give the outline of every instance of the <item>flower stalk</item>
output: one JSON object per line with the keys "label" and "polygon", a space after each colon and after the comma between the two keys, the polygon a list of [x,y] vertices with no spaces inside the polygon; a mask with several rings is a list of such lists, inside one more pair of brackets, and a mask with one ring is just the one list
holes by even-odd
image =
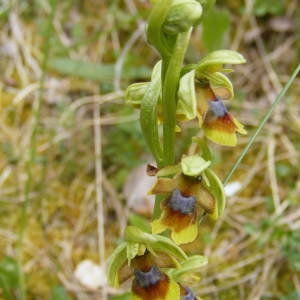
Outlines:
{"label": "flower stalk", "polygon": [[187,156],[183,153],[178,157],[176,151],[176,134],[180,129],[181,122],[187,122],[197,119],[199,128],[208,140],[226,146],[235,146],[237,142],[237,134],[247,134],[243,127],[228,111],[222,100],[230,100],[234,97],[233,86],[229,78],[224,74],[229,72],[223,65],[245,63],[244,57],[235,51],[225,50],[214,51],[205,56],[197,63],[185,67],[184,60],[193,28],[200,23],[202,14],[212,4],[212,0],[152,0],[153,6],[150,15],[147,30],[147,40],[158,52],[162,58],[155,65],[149,82],[132,84],[126,91],[126,103],[140,109],[140,124],[147,144],[156,162],[156,166],[148,167],[148,176],[156,176],[156,182],[148,193],[156,196],[150,233],[129,225],[125,231],[125,240],[112,254],[108,268],[108,278],[110,283],[116,287],[124,278],[132,277],[132,300],[146,300],[197,299],[189,288],[182,281],[183,275],[194,271],[207,263],[207,258],[200,255],[190,256],[182,250],[180,245],[190,243],[198,238],[199,226],[205,215],[214,220],[221,216],[226,205],[223,184],[211,168],[212,157],[207,140],[195,136],[191,142],[197,143],[200,149],[196,154]]}
{"label": "flower stalk", "polygon": [[[172,55],[168,63],[166,63],[167,69],[163,83],[162,93],[163,113],[163,145],[164,153],[163,166],[171,165],[175,163],[175,135],[176,117],[177,95],[177,91],[179,86],[179,82],[181,69],[185,54],[187,48],[189,43],[191,32],[191,28],[187,32],[179,33],[176,41]],[[164,58],[163,60],[163,66],[164,64]]]}

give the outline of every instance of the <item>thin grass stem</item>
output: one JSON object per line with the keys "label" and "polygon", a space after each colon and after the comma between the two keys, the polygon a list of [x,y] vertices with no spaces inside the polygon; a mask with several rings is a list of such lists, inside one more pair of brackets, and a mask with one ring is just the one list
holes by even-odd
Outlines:
{"label": "thin grass stem", "polygon": [[295,70],[286,84],[276,98],[269,110],[259,123],[259,125],[256,130],[250,138],[244,149],[237,160],[232,167],[223,181],[224,185],[226,185],[234,173],[237,169],[241,162],[248,152],[253,144],[256,138],[259,134],[277,106],[281,101],[292,84],[300,70],[300,63]]}
{"label": "thin grass stem", "polygon": [[[94,122],[94,146],[95,162],[96,178],[95,182],[96,194],[97,214],[97,218],[98,246],[98,250],[100,262],[103,269],[105,270],[105,238],[104,217],[105,217],[103,200],[102,181],[103,176],[102,169],[102,148],[101,144],[102,136],[101,124],[97,124],[97,122]],[[94,117],[94,121],[100,119],[100,104],[95,102],[93,111]],[[107,287],[103,286],[101,293],[103,300],[107,300],[107,293],[106,288]]]}

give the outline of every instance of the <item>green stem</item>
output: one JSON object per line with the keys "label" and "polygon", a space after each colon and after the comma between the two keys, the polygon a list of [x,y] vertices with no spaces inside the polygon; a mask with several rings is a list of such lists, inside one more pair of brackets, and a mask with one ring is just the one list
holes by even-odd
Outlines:
{"label": "green stem", "polygon": [[163,23],[164,23],[171,6],[172,2],[172,0],[161,0],[156,3],[151,12],[149,18],[149,20],[147,32],[147,36],[148,42],[154,46],[160,53],[162,57],[167,57],[165,56],[171,55],[170,54],[164,42],[163,29]]}
{"label": "green stem", "polygon": [[225,186],[226,185],[238,167],[245,156],[248,152],[261,130],[272,114],[277,105],[278,105],[283,98],[295,79],[297,75],[300,71],[300,64],[299,64],[293,73],[289,80],[281,91],[276,98],[269,110],[266,114],[262,119],[259,125],[254,133],[249,140],[247,144],[237,160],[231,169],[228,173],[223,182]]}
{"label": "green stem", "polygon": [[[161,78],[162,82],[162,93],[163,115],[163,160],[162,167],[176,163],[175,162],[175,136],[176,116],[177,96],[177,92],[179,84],[181,69],[184,58],[189,42],[192,29],[188,31],[178,34],[172,55],[172,56],[163,57],[162,66],[162,74]],[[153,214],[153,219],[157,219],[161,213],[161,209],[160,204],[164,197],[160,195],[156,196]]]}
{"label": "green stem", "polygon": [[56,8],[56,0],[52,1],[52,8],[51,13],[49,16],[47,30],[46,34],[46,38],[43,49],[44,54],[42,64],[42,73],[41,77],[39,81],[39,92],[36,105],[33,111],[33,124],[30,142],[30,146],[29,157],[28,161],[26,165],[27,173],[27,179],[25,183],[24,192],[24,200],[21,205],[21,214],[20,218],[18,238],[16,248],[17,253],[18,271],[18,276],[20,292],[20,296],[19,299],[26,300],[27,296],[26,291],[26,284],[23,269],[22,270],[23,260],[24,237],[28,224],[28,210],[30,193],[32,188],[33,182],[33,177],[32,168],[36,160],[37,139],[38,129],[40,123],[41,115],[41,110],[43,99],[44,87],[47,65],[48,65],[50,42],[52,28],[52,24],[54,19]]}
{"label": "green stem", "polygon": [[[162,95],[163,117],[163,145],[164,157],[163,164],[164,166],[174,164],[175,162],[175,137],[176,115],[177,96],[177,92],[179,84],[181,68],[189,41],[192,28],[186,32],[180,33],[178,34],[172,55],[169,60],[169,62],[166,71],[164,71],[166,67],[164,63],[163,64],[163,72],[166,72],[162,79],[163,80]],[[163,58],[163,62],[166,59],[167,58]]]}

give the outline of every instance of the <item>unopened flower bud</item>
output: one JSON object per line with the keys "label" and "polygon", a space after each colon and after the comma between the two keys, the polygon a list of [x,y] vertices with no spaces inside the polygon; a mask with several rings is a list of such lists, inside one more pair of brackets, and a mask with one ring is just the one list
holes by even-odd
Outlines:
{"label": "unopened flower bud", "polygon": [[195,25],[199,20],[202,14],[202,7],[200,3],[195,0],[173,0],[172,6],[164,24],[164,32],[168,34],[175,34],[186,31],[191,27]]}
{"label": "unopened flower bud", "polygon": [[125,98],[126,102],[136,108],[139,108],[145,93],[148,86],[148,82],[143,82],[141,83],[135,83],[129,86],[126,91]]}

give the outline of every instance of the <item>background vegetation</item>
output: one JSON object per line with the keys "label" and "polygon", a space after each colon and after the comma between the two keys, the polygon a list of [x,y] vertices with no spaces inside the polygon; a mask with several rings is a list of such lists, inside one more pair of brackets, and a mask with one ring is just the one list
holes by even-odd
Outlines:
{"label": "background vegetation", "polygon": [[[134,193],[138,177],[131,170],[150,160],[139,128],[137,112],[124,104],[123,90],[132,82],[147,80],[153,65],[159,56],[145,42],[144,25],[151,5],[145,0],[63,0],[0,0],[0,98],[1,102],[0,135],[0,299],[22,299],[22,289],[26,288],[28,299],[102,299],[100,289],[87,288],[75,275],[76,267],[87,258],[99,264],[99,256],[108,257],[117,244],[128,218],[134,223],[144,221],[133,214],[142,211],[146,219],[149,208],[142,203],[129,204],[130,194]],[[209,256],[209,265],[199,271],[200,280],[190,280],[194,290],[205,299],[274,299],[287,300],[300,299],[300,155],[300,81],[298,77],[286,98],[277,109],[232,179],[227,208],[222,218],[215,223],[205,220],[200,230],[200,238],[189,250]],[[248,63],[237,67],[231,77],[236,87],[236,99],[230,103],[231,109],[251,134],[298,63],[300,56],[300,5],[298,0],[217,0],[217,6],[203,21],[203,26],[194,31],[192,46],[188,49],[187,62],[195,61],[209,51],[222,48],[237,50],[247,58]],[[249,138],[241,136],[239,148],[214,147],[215,170],[223,179]],[[192,151],[189,147],[190,136],[196,131],[189,127],[177,148]],[[105,239],[101,238],[101,225],[104,221]],[[116,295],[117,291],[108,289],[109,295]],[[101,197],[105,205],[101,211]]]}

